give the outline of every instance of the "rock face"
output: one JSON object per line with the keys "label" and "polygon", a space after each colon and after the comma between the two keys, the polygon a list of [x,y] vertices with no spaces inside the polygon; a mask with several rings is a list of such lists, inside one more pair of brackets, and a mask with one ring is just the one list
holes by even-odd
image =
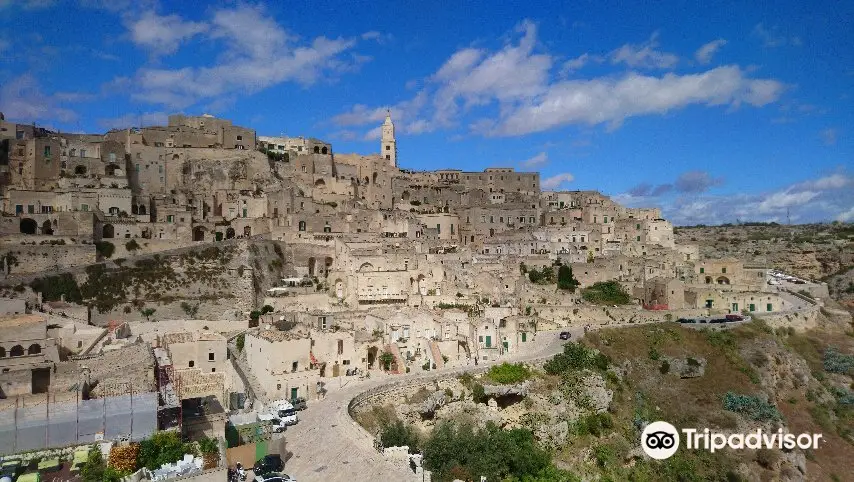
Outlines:
{"label": "rock face", "polygon": [[671,372],[678,375],[681,378],[696,378],[704,375],[707,362],[705,358],[699,357],[688,357],[684,358],[666,358],[666,360],[669,364]]}
{"label": "rock face", "polygon": [[512,395],[527,396],[528,394],[530,383],[527,381],[519,384],[511,385],[484,385],[484,392],[486,396],[492,397]]}
{"label": "rock face", "polygon": [[446,393],[442,390],[434,392],[428,396],[428,398],[418,406],[418,412],[423,415],[432,414],[439,408],[443,406],[448,402]]}

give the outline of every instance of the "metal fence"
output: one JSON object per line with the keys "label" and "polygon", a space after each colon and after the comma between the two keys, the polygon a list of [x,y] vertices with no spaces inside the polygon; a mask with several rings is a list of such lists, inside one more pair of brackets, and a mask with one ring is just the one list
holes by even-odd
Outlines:
{"label": "metal fence", "polygon": [[154,392],[146,393],[136,393],[90,400],[50,401],[38,405],[10,407],[0,411],[0,455],[107,440],[117,440],[122,439],[138,441],[151,436],[157,429],[158,394]]}

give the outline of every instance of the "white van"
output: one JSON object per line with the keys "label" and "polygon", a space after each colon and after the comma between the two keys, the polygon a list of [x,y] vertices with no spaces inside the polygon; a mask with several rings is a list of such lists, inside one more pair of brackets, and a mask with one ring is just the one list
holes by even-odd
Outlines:
{"label": "white van", "polygon": [[280,419],[282,424],[287,425],[293,425],[298,423],[298,419],[297,412],[293,405],[288,400],[278,400],[272,402],[269,407],[269,413],[273,415],[276,418]]}

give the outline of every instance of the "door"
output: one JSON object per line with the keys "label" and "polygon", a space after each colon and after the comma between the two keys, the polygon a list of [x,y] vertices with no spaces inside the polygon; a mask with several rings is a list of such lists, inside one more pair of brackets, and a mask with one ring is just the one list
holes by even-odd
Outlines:
{"label": "door", "polygon": [[755,311],[755,304],[752,304],[752,302],[749,306],[749,311],[751,312]]}
{"label": "door", "polygon": [[738,312],[738,303],[732,303],[732,312]]}
{"label": "door", "polygon": [[522,342],[526,342],[526,337],[527,333],[526,332],[522,332],[521,335],[521,340]]}
{"label": "door", "polygon": [[507,352],[509,349],[509,343],[508,341],[504,341],[503,344],[504,351]]}
{"label": "door", "polygon": [[487,335],[486,337],[485,335],[485,347],[487,348],[491,348],[491,336]]}
{"label": "door", "polygon": [[292,387],[290,390],[290,396],[292,400],[298,398],[298,387]]}

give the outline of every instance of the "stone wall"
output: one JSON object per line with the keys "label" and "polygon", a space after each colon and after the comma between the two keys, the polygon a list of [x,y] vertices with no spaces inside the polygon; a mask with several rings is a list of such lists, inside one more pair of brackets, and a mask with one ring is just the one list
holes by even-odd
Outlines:
{"label": "stone wall", "polygon": [[562,326],[568,326],[592,323],[601,324],[603,320],[609,319],[614,323],[652,323],[656,322],[673,321],[679,318],[685,318],[703,316],[707,316],[707,310],[701,309],[669,310],[653,311],[643,310],[636,307],[623,307],[579,305],[551,305],[531,304],[532,313],[544,319],[558,324]]}
{"label": "stone wall", "polygon": [[10,263],[9,274],[24,274],[67,269],[96,262],[96,249],[94,244],[72,244],[68,239],[65,245],[38,244],[34,245],[8,244],[0,246],[0,258],[5,257],[10,254],[14,257],[14,262]]}

